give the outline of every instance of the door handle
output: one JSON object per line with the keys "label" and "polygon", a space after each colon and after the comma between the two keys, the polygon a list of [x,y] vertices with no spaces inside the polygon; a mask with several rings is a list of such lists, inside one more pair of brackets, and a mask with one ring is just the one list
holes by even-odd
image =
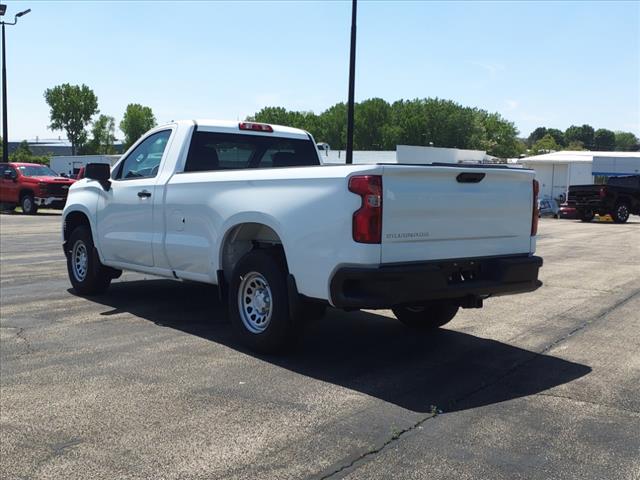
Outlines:
{"label": "door handle", "polygon": [[146,190],[142,190],[137,193],[138,197],[143,198],[147,198],[151,197],[151,192],[150,192]]}

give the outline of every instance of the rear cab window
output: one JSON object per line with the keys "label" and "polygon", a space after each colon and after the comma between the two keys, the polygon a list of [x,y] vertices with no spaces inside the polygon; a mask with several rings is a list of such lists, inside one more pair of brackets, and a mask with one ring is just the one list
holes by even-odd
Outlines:
{"label": "rear cab window", "polygon": [[614,186],[633,188],[640,188],[640,176],[624,176],[620,177],[610,177],[607,181],[607,185]]}
{"label": "rear cab window", "polygon": [[309,166],[315,166],[320,165],[314,143],[305,139],[270,136],[196,131],[193,135],[185,165],[184,172],[230,170],[256,168],[271,168]]}

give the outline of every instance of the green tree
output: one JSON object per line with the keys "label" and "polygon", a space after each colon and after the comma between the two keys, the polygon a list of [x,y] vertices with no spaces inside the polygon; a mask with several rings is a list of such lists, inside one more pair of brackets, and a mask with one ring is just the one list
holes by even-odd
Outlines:
{"label": "green tree", "polygon": [[33,154],[30,149],[27,141],[23,140],[13,152],[9,156],[9,162],[34,163],[46,165],[49,165],[50,157],[46,155],[41,156]]}
{"label": "green tree", "polygon": [[583,142],[579,141],[572,141],[566,146],[565,150],[572,151],[580,151],[585,150]]}
{"label": "green tree", "polygon": [[615,149],[615,133],[610,130],[601,128],[595,131],[594,136],[594,149],[600,151],[610,151]]}
{"label": "green tree", "polygon": [[528,145],[531,146],[538,141],[544,137],[547,133],[547,128],[545,127],[538,127],[530,134],[527,140]]}
{"label": "green tree", "polygon": [[517,137],[519,132],[513,123],[506,120],[497,113],[489,113],[483,110],[479,110],[475,113],[481,126],[481,138],[479,142],[481,149],[485,150],[488,154],[501,158],[515,157],[524,151],[523,147]]}
{"label": "green tree", "polygon": [[76,150],[86,142],[87,136],[85,129],[94,114],[98,113],[98,99],[92,90],[84,84],[80,86],[67,84],[63,84],[44,91],[44,97],[50,108],[50,129],[55,130],[64,130],[68,139],[71,143],[72,155],[76,155]]}
{"label": "green tree", "polygon": [[123,119],[120,124],[120,128],[125,135],[125,148],[127,148],[140,138],[145,132],[156,126],[156,120],[150,107],[139,105],[141,104],[128,104]]}
{"label": "green tree", "polygon": [[389,120],[391,107],[386,101],[380,98],[372,98],[359,103],[355,106],[354,119],[354,149],[361,150],[383,150],[386,145],[384,146],[382,130]]}
{"label": "green tree", "polygon": [[562,146],[566,145],[564,133],[559,129],[542,127],[538,127],[530,134],[527,140],[527,145],[531,146],[548,134],[551,135],[558,146]]}
{"label": "green tree", "polygon": [[585,148],[589,149],[593,148],[594,144],[594,129],[589,125],[585,124],[580,127],[573,125],[568,128],[565,132],[564,138],[567,144],[578,141],[582,143]]}
{"label": "green tree", "polygon": [[114,143],[115,141],[115,120],[113,117],[105,115],[100,115],[93,123],[91,133],[92,137],[87,144],[84,153],[91,154],[104,154],[106,155],[115,153]]}
{"label": "green tree", "polygon": [[[501,157],[515,156],[524,150],[517,138],[518,132],[514,125],[497,114],[463,106],[449,100],[430,98],[394,101],[392,105],[380,98],[372,98],[355,104],[355,119],[354,146],[360,150],[393,150],[398,144],[417,145],[432,145],[440,147],[452,147],[487,150],[490,154]],[[287,125],[307,130],[320,142],[327,142],[334,149],[344,149],[346,144],[346,104],[338,103],[318,115],[308,112],[289,111],[281,107],[266,107],[246,119],[260,122]]]}
{"label": "green tree", "polygon": [[347,110],[346,104],[341,102],[336,104],[323,112],[319,115],[318,122],[317,133],[313,133],[316,140],[328,143],[334,149],[338,150],[346,148],[346,132]]}
{"label": "green tree", "polygon": [[564,134],[561,130],[552,128],[548,128],[550,129],[547,129],[547,134],[551,135],[554,139],[557,145],[560,146],[565,146],[566,144]]}
{"label": "green tree", "polygon": [[617,131],[615,134],[615,150],[620,151],[636,151],[640,150],[640,142],[637,136],[631,132],[627,132]]}
{"label": "green tree", "polygon": [[550,152],[559,150],[559,147],[552,136],[550,134],[546,134],[543,138],[537,141],[532,147],[532,153],[535,154],[549,153]]}

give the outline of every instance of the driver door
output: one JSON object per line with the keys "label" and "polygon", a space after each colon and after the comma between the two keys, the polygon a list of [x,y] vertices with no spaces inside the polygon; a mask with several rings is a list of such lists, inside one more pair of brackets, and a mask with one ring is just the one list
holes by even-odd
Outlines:
{"label": "driver door", "polygon": [[97,219],[98,241],[105,260],[139,266],[154,267],[154,262],[152,246],[153,230],[153,199],[156,194],[156,179],[172,130],[168,129],[151,134],[145,139],[123,160],[119,164],[112,176],[111,187],[102,197],[98,204]]}
{"label": "driver door", "polygon": [[12,166],[4,163],[1,168],[0,185],[0,202],[11,204],[17,204],[19,201],[19,186],[17,182],[17,170]]}

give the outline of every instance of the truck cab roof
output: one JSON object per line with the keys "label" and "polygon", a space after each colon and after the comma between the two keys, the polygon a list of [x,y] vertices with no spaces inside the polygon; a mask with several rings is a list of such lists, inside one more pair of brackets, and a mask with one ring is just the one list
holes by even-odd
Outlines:
{"label": "truck cab roof", "polygon": [[[181,120],[172,122],[166,125],[178,124],[196,125],[198,130],[203,131],[221,132],[228,133],[280,136],[290,138],[297,138],[307,140],[312,139],[309,133],[301,129],[278,125],[247,121],[233,120],[199,119]],[[270,127],[271,131],[261,130],[255,130],[248,128],[241,128],[242,124],[256,124]]]}

